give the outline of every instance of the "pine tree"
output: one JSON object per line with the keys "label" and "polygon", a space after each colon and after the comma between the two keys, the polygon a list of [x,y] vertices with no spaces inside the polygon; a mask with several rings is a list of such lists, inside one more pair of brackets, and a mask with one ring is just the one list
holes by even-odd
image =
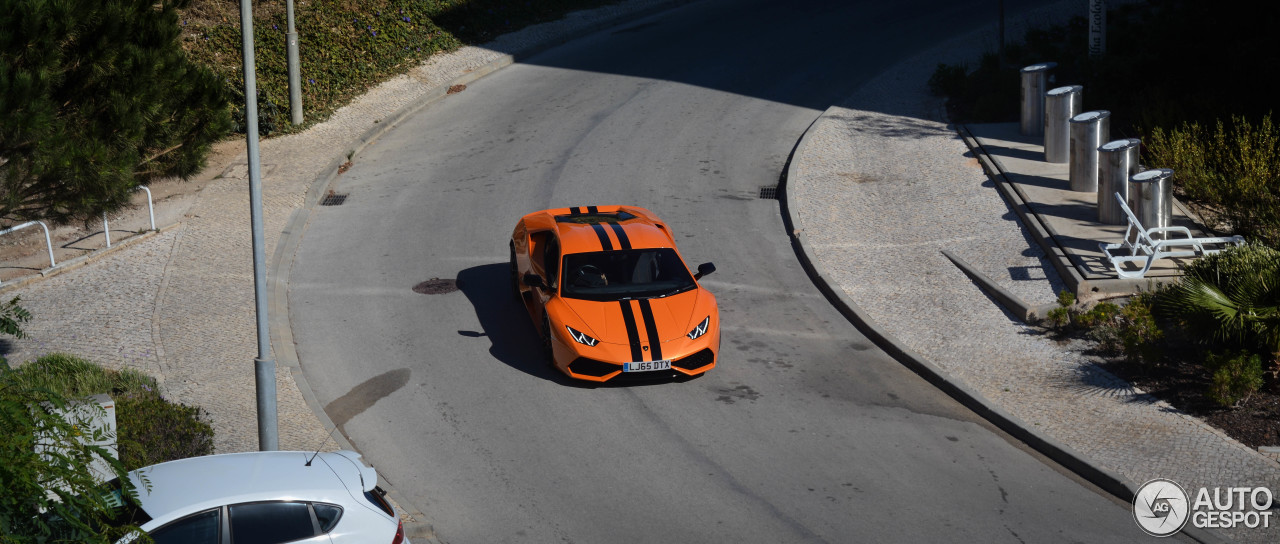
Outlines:
{"label": "pine tree", "polygon": [[213,142],[230,131],[226,89],[211,71],[190,61],[180,46],[179,10],[190,0],[20,0],[0,1],[0,219],[10,221],[45,219],[57,223],[90,219],[128,204],[131,190],[166,176],[190,177],[199,170]]}

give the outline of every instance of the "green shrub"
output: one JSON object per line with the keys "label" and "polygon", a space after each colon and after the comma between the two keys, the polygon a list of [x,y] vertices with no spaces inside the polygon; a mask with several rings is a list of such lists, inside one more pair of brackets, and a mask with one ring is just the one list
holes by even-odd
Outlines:
{"label": "green shrub", "polygon": [[1206,367],[1213,373],[1213,383],[1208,393],[1211,399],[1223,406],[1236,406],[1246,400],[1263,385],[1263,372],[1261,358],[1256,354],[1243,351],[1233,355],[1229,353],[1220,354],[1210,353],[1205,360]]}
{"label": "green shrub", "polygon": [[133,369],[111,370],[72,355],[57,353],[44,356],[8,372],[10,380],[18,387],[47,391],[68,398],[79,398],[105,393],[112,397],[116,405],[118,452],[122,463],[129,470],[165,461],[212,453],[213,428],[205,421],[200,408],[170,402],[162,398],[154,378]]}
{"label": "green shrub", "polygon": [[85,397],[105,393],[118,397],[154,393],[158,387],[154,378],[133,369],[123,369],[119,371],[107,369],[75,356],[63,353],[52,353],[20,366],[13,371],[15,382],[25,387],[48,390],[69,398]]}
{"label": "green shrub", "polygon": [[139,397],[127,397],[116,402],[117,417],[122,423],[119,428],[119,450],[120,460],[129,470],[167,461],[197,456],[213,454],[213,428],[203,420],[201,408],[168,402],[156,396]]}
{"label": "green shrub", "polygon": [[[569,11],[611,4],[613,0],[539,0],[535,2],[512,2],[505,0],[315,0],[295,5],[295,27],[297,31],[302,100],[307,122],[317,121],[387,78],[407,71],[436,52],[454,50],[468,43],[480,43],[531,24],[558,19]],[[233,116],[242,131],[244,95],[241,33],[238,4],[216,0],[193,0],[183,19],[183,45],[193,59],[212,68],[223,80],[233,95]],[[286,46],[287,19],[282,2],[260,2],[254,8],[254,36],[260,132],[291,131]]]}
{"label": "green shrub", "polygon": [[[114,477],[121,478],[126,472],[125,467],[110,456],[106,449],[93,443],[112,438],[105,428],[93,425],[93,414],[82,410],[69,410],[69,400],[46,389],[38,389],[16,381],[16,372],[0,369],[0,490],[0,544],[57,542],[97,543],[106,544],[114,542],[136,526],[112,527],[107,523],[116,513],[115,506],[101,490],[97,476],[89,467],[96,460],[105,460]],[[134,487],[127,479],[122,479],[125,491]]]}
{"label": "green shrub", "polygon": [[1161,354],[1157,342],[1164,336],[1151,309],[1155,296],[1150,293],[1141,293],[1132,297],[1122,306],[1109,302],[1099,302],[1084,312],[1075,306],[1076,296],[1064,289],[1058,296],[1058,307],[1049,311],[1047,317],[1050,326],[1059,330],[1068,329],[1085,331],[1090,338],[1096,342],[1102,351],[1113,353],[1123,353],[1128,361],[1156,362]]}
{"label": "green shrub", "polygon": [[1120,312],[1120,308],[1117,304],[1107,301],[1103,301],[1096,304],[1086,311],[1075,315],[1074,320],[1076,326],[1085,329],[1091,329],[1114,322]]}
{"label": "green shrub", "polygon": [[[31,319],[31,314],[19,304],[21,298],[16,296],[10,300],[0,305],[0,334],[5,334],[13,336],[20,339],[26,337],[25,333],[21,329],[21,325]],[[4,359],[0,356],[0,360]]]}
{"label": "green shrub", "polygon": [[1183,277],[1159,297],[1157,309],[1162,313],[1183,323],[1186,329],[1203,342],[1218,342],[1230,347],[1266,353],[1280,352],[1280,252],[1256,242],[1199,258],[1186,266]]}
{"label": "green shrub", "polygon": [[1156,297],[1153,293],[1141,293],[1131,298],[1121,309],[1118,335],[1122,351],[1130,362],[1144,361],[1150,363],[1158,361],[1160,357],[1159,341],[1163,338],[1164,334],[1157,324],[1153,311],[1153,304]]}
{"label": "green shrub", "polygon": [[1172,168],[1179,187],[1188,198],[1206,203],[1210,222],[1229,225],[1233,231],[1274,246],[1280,244],[1280,127],[1273,123],[1270,115],[1266,115],[1255,125],[1243,117],[1233,116],[1229,126],[1219,120],[1211,133],[1195,123],[1185,123],[1173,130],[1152,129],[1147,148],[1149,160],[1154,166]]}

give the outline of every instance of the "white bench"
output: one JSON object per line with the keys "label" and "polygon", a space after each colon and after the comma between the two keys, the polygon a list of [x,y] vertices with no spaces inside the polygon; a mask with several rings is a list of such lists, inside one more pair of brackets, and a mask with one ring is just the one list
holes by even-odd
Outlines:
{"label": "white bench", "polygon": [[[1118,193],[1113,193],[1128,220],[1123,242],[1111,244],[1099,243],[1104,256],[1111,264],[1120,278],[1143,278],[1155,261],[1161,258],[1199,256],[1220,251],[1229,245],[1241,245],[1245,242],[1242,236],[1194,238],[1187,228],[1179,226],[1144,228],[1123,199]],[[1136,271],[1125,270],[1124,265],[1128,263],[1138,263],[1142,268]],[[1127,250],[1128,255],[1115,254],[1116,250]],[[1157,240],[1152,236],[1159,234],[1163,239]]]}

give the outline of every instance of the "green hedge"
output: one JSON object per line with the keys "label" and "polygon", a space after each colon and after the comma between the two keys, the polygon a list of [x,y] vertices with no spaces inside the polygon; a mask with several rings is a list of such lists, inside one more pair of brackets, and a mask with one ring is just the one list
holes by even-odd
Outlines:
{"label": "green hedge", "polygon": [[106,393],[112,397],[116,406],[118,452],[122,463],[130,470],[165,461],[213,453],[213,430],[199,408],[171,402],[162,397],[155,379],[135,370],[125,369],[118,371],[103,368],[84,359],[66,354],[57,353],[47,355],[8,371],[11,382],[25,389],[49,390],[64,398],[80,398]]}
{"label": "green hedge", "polygon": [[[568,12],[613,3],[605,0],[541,0],[535,1],[477,0],[312,0],[295,2],[295,27],[298,32],[302,97],[307,124],[323,120],[335,110],[387,78],[407,71],[438,51],[451,51],[467,43],[480,43],[531,24],[558,19]],[[183,19],[184,46],[194,59],[216,70],[235,95],[234,104],[243,104],[242,42],[238,4],[221,0],[196,0],[186,10],[189,15]],[[283,2],[259,4],[255,11],[254,34],[260,132],[291,131],[286,50],[287,21]],[[243,111],[235,115],[243,130]]]}

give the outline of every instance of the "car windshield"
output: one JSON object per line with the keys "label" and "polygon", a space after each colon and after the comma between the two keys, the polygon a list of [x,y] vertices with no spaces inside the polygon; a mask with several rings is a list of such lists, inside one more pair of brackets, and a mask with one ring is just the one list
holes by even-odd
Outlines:
{"label": "car windshield", "polygon": [[654,248],[586,253],[569,254],[564,257],[561,293],[563,297],[591,300],[616,300],[636,298],[654,298],[666,296],[689,290],[697,286],[693,278],[676,252],[668,248]]}

